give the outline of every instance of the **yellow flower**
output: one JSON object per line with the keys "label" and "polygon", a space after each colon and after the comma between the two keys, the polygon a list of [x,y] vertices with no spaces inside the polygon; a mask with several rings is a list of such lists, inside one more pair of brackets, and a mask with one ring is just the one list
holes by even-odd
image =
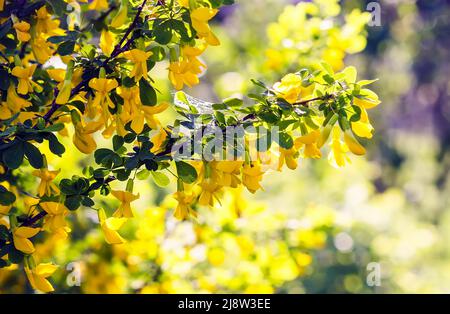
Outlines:
{"label": "yellow flower", "polygon": [[100,107],[102,112],[103,122],[108,129],[108,122],[111,115],[108,108],[114,108],[114,105],[109,96],[109,92],[118,87],[118,82],[114,79],[98,78],[94,78],[89,81],[89,86],[96,91],[94,99],[92,103],[92,107],[95,108]]}
{"label": "yellow flower", "polygon": [[238,187],[241,182],[238,176],[240,174],[240,170],[243,164],[243,161],[218,161],[213,163],[210,165],[214,168],[213,177],[217,176],[216,180],[218,184],[224,186],[228,186],[234,188]]}
{"label": "yellow flower", "polygon": [[361,108],[361,113],[360,120],[355,122],[351,122],[351,127],[354,132],[357,136],[367,138],[369,139],[373,137],[373,133],[374,129],[369,120],[369,118],[367,112],[364,108]]}
{"label": "yellow flower", "polygon": [[174,213],[174,217],[180,220],[183,220],[189,217],[197,217],[197,213],[193,210],[191,206],[195,199],[195,195],[191,193],[188,194],[184,191],[177,191],[173,196],[178,202],[177,206]]}
{"label": "yellow flower", "polygon": [[61,238],[66,238],[69,231],[70,233],[70,228],[68,228],[66,223],[65,218],[69,211],[63,204],[55,202],[44,202],[39,205],[47,214],[45,218],[43,228],[51,232],[57,234]]}
{"label": "yellow flower", "polygon": [[173,85],[177,90],[181,90],[185,84],[191,87],[199,83],[199,79],[195,73],[192,68],[192,64],[187,60],[179,60],[181,61],[171,62],[169,66],[169,79]]}
{"label": "yellow flower", "polygon": [[12,112],[14,114],[21,111],[23,109],[32,105],[31,102],[28,101],[18,95],[13,84],[10,84],[10,85],[7,92],[7,100],[6,102],[9,108]]}
{"label": "yellow flower", "polygon": [[151,138],[151,141],[153,145],[150,152],[155,153],[159,151],[164,147],[164,143],[165,143],[168,136],[166,131],[164,130],[166,129],[161,128],[157,134]]}
{"label": "yellow flower", "polygon": [[243,183],[251,193],[255,193],[258,189],[262,188],[260,184],[260,182],[262,179],[264,173],[261,168],[261,166],[259,162],[253,162],[249,164],[245,164],[242,171],[242,179]]}
{"label": "yellow flower", "polygon": [[114,28],[120,28],[126,22],[128,15],[128,1],[126,0],[122,0],[121,5],[116,15],[115,15],[111,21],[110,26]]}
{"label": "yellow flower", "polygon": [[33,92],[33,86],[38,86],[37,84],[32,81],[32,77],[37,66],[38,65],[34,64],[28,67],[15,66],[12,71],[12,74],[17,77],[19,82],[17,90],[19,94],[25,95],[29,93],[29,92]]}
{"label": "yellow flower", "polygon": [[190,65],[190,71],[198,75],[202,73],[204,68],[206,68],[206,65],[199,60],[198,58],[205,50],[207,46],[206,45],[202,45],[198,47],[184,46],[182,49],[182,55],[184,59],[188,60],[188,61]]}
{"label": "yellow flower", "polygon": [[189,0],[178,0],[179,5],[186,8],[189,8]]}
{"label": "yellow flower", "polygon": [[38,170],[34,170],[32,174],[37,177],[38,177],[42,180],[41,181],[38,188],[38,194],[39,196],[43,196],[45,195],[50,196],[53,194],[59,194],[59,189],[53,181],[58,174],[59,174],[60,170],[51,171],[46,168],[43,168]]}
{"label": "yellow flower", "polygon": [[144,117],[147,123],[151,129],[157,129],[160,124],[160,123],[156,117],[153,117],[157,114],[161,113],[166,110],[169,106],[169,103],[165,102],[161,102],[161,103],[155,106],[142,106],[141,109],[144,114]]}
{"label": "yellow flower", "polygon": [[300,76],[292,73],[291,73],[284,76],[281,80],[281,82],[277,82],[274,86],[275,91],[277,91],[283,99],[292,104],[296,102],[301,98],[304,99],[311,95],[312,95],[315,86],[312,84],[306,87],[301,84],[303,84],[302,80]]}
{"label": "yellow flower", "polygon": [[212,46],[216,46],[220,44],[220,42],[216,36],[212,32],[209,25],[208,26],[208,21],[212,19],[216,15],[218,11],[217,9],[212,9],[205,7],[201,7],[192,11],[190,15],[191,16],[192,24],[193,28],[196,30],[197,34],[200,38],[204,38],[207,43]]}
{"label": "yellow flower", "polygon": [[138,86],[127,88],[120,86],[117,90],[117,92],[124,101],[119,114],[118,133],[126,133],[125,128],[124,129],[125,124],[131,121],[131,128],[138,134],[142,132],[144,125],[144,116],[138,111],[141,106]]}
{"label": "yellow flower", "polygon": [[37,63],[44,64],[52,55],[52,48],[51,50],[50,45],[42,35],[41,36],[37,36],[31,41],[31,45],[34,57],[39,62]]}
{"label": "yellow flower", "polygon": [[364,147],[356,140],[350,130],[344,132],[344,140],[347,146],[352,153],[356,155],[365,155],[366,151]]}
{"label": "yellow flower", "polygon": [[20,22],[18,22],[13,24],[13,26],[16,31],[17,37],[19,41],[23,42],[27,42],[31,39],[31,35],[29,33],[30,28],[30,24],[24,21]]}
{"label": "yellow flower", "polygon": [[89,6],[90,11],[91,10],[95,10],[99,11],[103,10],[108,9],[108,1],[106,0],[93,0]]}
{"label": "yellow flower", "polygon": [[135,195],[130,192],[126,191],[120,191],[112,190],[111,193],[114,197],[118,199],[121,203],[119,207],[113,215],[115,217],[122,218],[120,217],[130,218],[134,216],[131,207],[131,202],[135,201],[136,200],[140,198],[139,194]]}
{"label": "yellow flower", "polygon": [[87,154],[91,153],[96,149],[97,145],[95,141],[92,136],[92,134],[102,128],[104,124],[99,121],[93,121],[86,124],[80,121],[74,124],[75,132],[73,138],[73,142],[80,152]]}
{"label": "yellow flower", "polygon": [[346,154],[349,150],[346,144],[341,141],[340,136],[340,129],[338,126],[334,126],[332,130],[332,140],[330,144],[331,150],[328,156],[328,161],[332,166],[337,168],[345,166],[345,164],[350,162],[350,160]]}
{"label": "yellow flower", "polygon": [[115,34],[107,30],[102,30],[100,38],[100,42],[99,45],[101,49],[105,55],[110,56],[114,49],[114,45],[115,39],[116,38]]}
{"label": "yellow flower", "polygon": [[300,137],[295,140],[295,145],[298,149],[299,148],[303,145],[305,145],[305,148],[303,154],[305,158],[313,158],[317,159],[322,157],[321,152],[317,144],[320,138],[321,134],[319,130],[315,130],[313,131],[312,131],[306,135]]}
{"label": "yellow flower", "polygon": [[286,149],[280,148],[280,154],[278,166],[278,170],[281,170],[285,162],[289,169],[294,170],[297,168],[298,164],[297,157],[298,159],[298,152],[294,147],[290,149]]}
{"label": "yellow flower", "polygon": [[40,8],[40,9],[36,11],[36,18],[37,16],[36,25],[36,32],[39,34],[44,34],[47,36],[51,36],[64,35],[65,31],[63,29],[59,28],[60,22],[58,19],[52,19],[50,14],[48,12],[45,5]]}
{"label": "yellow flower", "polygon": [[200,186],[202,190],[199,198],[198,203],[203,206],[213,206],[214,204],[214,199],[215,195],[221,188],[221,186],[215,182],[215,181],[210,178],[206,179],[204,179],[200,184]]}
{"label": "yellow flower", "polygon": [[65,69],[48,69],[46,70],[51,79],[54,80],[59,83],[63,81],[65,77]]}
{"label": "yellow flower", "polygon": [[132,49],[132,50],[124,52],[123,54],[125,58],[133,62],[134,64],[133,70],[131,71],[130,76],[135,78],[135,81],[138,81],[143,77],[148,80],[147,58],[148,59],[152,54],[152,52],[147,52],[137,49]]}
{"label": "yellow flower", "polygon": [[25,267],[25,271],[29,281],[33,289],[46,293],[54,291],[54,289],[50,282],[46,278],[50,277],[56,270],[59,267],[50,263],[42,263],[32,269]]}
{"label": "yellow flower", "polygon": [[105,237],[106,242],[109,244],[121,244],[125,242],[124,240],[118,232],[121,227],[127,220],[126,218],[122,218],[112,217],[107,218],[104,209],[99,209],[98,214],[100,224]]}
{"label": "yellow flower", "polygon": [[40,230],[39,228],[34,228],[28,227],[22,226],[24,227],[19,227],[14,230],[13,233],[13,240],[15,248],[20,251],[26,254],[32,254],[35,250],[33,243],[28,239],[38,234]]}
{"label": "yellow flower", "polygon": [[372,91],[368,89],[361,89],[360,93],[361,94],[355,97],[354,96],[353,102],[360,107],[366,109],[370,109],[380,104],[381,102],[376,94]]}

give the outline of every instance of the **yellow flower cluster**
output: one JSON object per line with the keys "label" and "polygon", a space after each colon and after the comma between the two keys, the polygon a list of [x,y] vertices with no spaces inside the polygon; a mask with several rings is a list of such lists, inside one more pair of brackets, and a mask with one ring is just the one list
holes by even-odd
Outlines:
{"label": "yellow flower cluster", "polygon": [[291,67],[293,60],[298,60],[298,65],[309,67],[320,61],[324,61],[330,64],[335,71],[344,68],[344,58],[346,54],[352,54],[362,51],[366,45],[366,39],[364,35],[364,28],[370,17],[370,13],[360,11],[356,9],[349,14],[345,16],[345,23],[341,25],[336,17],[340,12],[340,7],[337,0],[314,0],[310,2],[301,2],[295,5],[288,5],[279,17],[278,22],[270,24],[267,30],[269,41],[269,47],[266,51],[266,67],[271,70],[279,71]]}

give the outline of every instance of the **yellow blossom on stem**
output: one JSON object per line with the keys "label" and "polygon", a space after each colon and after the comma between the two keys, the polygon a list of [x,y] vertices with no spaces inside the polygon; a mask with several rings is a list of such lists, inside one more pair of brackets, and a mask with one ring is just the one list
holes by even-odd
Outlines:
{"label": "yellow blossom on stem", "polygon": [[36,290],[46,293],[54,291],[54,289],[50,282],[46,278],[50,277],[57,269],[59,267],[50,263],[42,263],[35,267],[31,269],[27,266],[25,267],[25,271],[31,286]]}
{"label": "yellow blossom on stem", "polygon": [[115,106],[111,100],[109,96],[109,92],[118,87],[118,83],[115,79],[99,78],[92,78],[89,83],[89,87],[95,90],[95,96],[92,105],[95,108],[99,107],[102,111],[102,115],[104,124],[108,127],[108,122],[110,118],[110,113],[108,108],[114,108]]}
{"label": "yellow blossom on stem", "polygon": [[130,218],[134,216],[131,208],[131,202],[135,201],[135,200],[139,199],[140,195],[139,194],[135,195],[130,192],[126,191],[120,191],[112,190],[111,193],[114,197],[118,199],[121,203],[119,207],[113,215],[115,217],[121,218],[122,217],[126,218]]}
{"label": "yellow blossom on stem", "polygon": [[163,148],[168,136],[167,131],[164,130],[166,129],[161,128],[157,134],[151,138],[151,141],[153,145],[152,149],[151,147],[151,152],[154,153],[158,152],[159,151]]}
{"label": "yellow blossom on stem", "polygon": [[19,227],[14,230],[13,233],[13,240],[15,248],[20,251],[26,254],[32,254],[35,250],[33,243],[28,239],[38,234],[40,230],[39,228],[34,228],[28,227],[22,226],[24,227]]}
{"label": "yellow blossom on stem", "polygon": [[242,171],[242,181],[243,183],[251,193],[255,193],[257,190],[262,188],[261,184],[260,186],[260,181],[261,181],[264,173],[261,168],[261,166],[259,162],[252,162],[249,164],[245,164]]}
{"label": "yellow blossom on stem", "polygon": [[18,95],[15,88],[13,84],[12,84],[8,87],[7,96],[7,100],[6,102],[9,108],[12,112],[14,114],[21,111],[23,109],[32,105],[31,102],[28,101]]}
{"label": "yellow blossom on stem", "polygon": [[16,30],[17,38],[19,41],[23,42],[27,42],[31,39],[31,35],[29,33],[30,28],[30,24],[24,21],[20,21],[22,22],[17,22],[13,24],[14,29]]}
{"label": "yellow blossom on stem", "polygon": [[221,188],[221,186],[215,182],[215,180],[210,179],[212,178],[208,178],[203,180],[200,184],[200,186],[202,190],[199,197],[198,204],[204,206],[213,206],[214,204],[214,199],[215,195]]}
{"label": "yellow blossom on stem", "polygon": [[38,63],[43,64],[48,61],[48,59],[52,56],[53,52],[50,46],[50,43],[46,41],[46,39],[41,35],[34,37],[31,42],[31,46],[32,48],[33,54]]}
{"label": "yellow blossom on stem", "polygon": [[280,171],[285,163],[289,169],[294,170],[298,167],[298,160],[297,162],[298,155],[298,151],[294,147],[290,149],[286,149],[280,148],[280,154],[278,164],[278,170]]}
{"label": "yellow blossom on stem", "polygon": [[143,77],[148,80],[148,73],[147,62],[148,58],[152,55],[152,52],[148,52],[138,49],[133,49],[123,53],[123,56],[128,60],[132,61],[134,64],[134,66],[130,74],[131,77],[134,77],[135,81],[138,81]]}
{"label": "yellow blossom on stem", "polygon": [[336,168],[342,167],[351,161],[346,154],[349,150],[346,144],[341,141],[341,132],[339,126],[334,126],[332,130],[332,140],[330,144],[331,150],[328,156],[328,160],[331,165]]}
{"label": "yellow blossom on stem", "polygon": [[178,60],[180,61],[171,62],[169,66],[169,79],[173,85],[177,90],[181,90],[185,84],[190,87],[199,84],[199,79],[196,73],[193,68],[193,64],[187,60]]}
{"label": "yellow blossom on stem", "polygon": [[155,115],[163,112],[169,107],[169,103],[167,102],[161,102],[161,103],[155,106],[142,106],[141,109],[144,115],[144,117],[148,125],[151,129],[156,129],[160,126],[160,122],[159,121],[155,116]]}
{"label": "yellow blossom on stem", "polygon": [[110,26],[114,28],[119,28],[124,25],[128,17],[128,0],[122,0],[121,3],[121,5],[116,15],[115,15],[111,21]]}
{"label": "yellow blossom on stem", "polygon": [[99,11],[108,9],[109,5],[107,0],[93,0],[89,6],[90,11],[91,10],[95,10]]}
{"label": "yellow blossom on stem", "polygon": [[365,155],[366,151],[364,147],[356,140],[350,130],[348,130],[344,132],[344,140],[347,146],[352,153],[356,155]]}
{"label": "yellow blossom on stem", "polygon": [[192,21],[192,25],[195,30],[200,38],[204,38],[209,45],[214,46],[220,45],[220,42],[216,36],[212,32],[208,23],[209,19],[210,20],[217,14],[218,10],[205,7],[201,7],[192,11],[190,15]]}
{"label": "yellow blossom on stem", "polygon": [[319,149],[317,144],[320,138],[321,134],[319,130],[314,130],[309,133],[303,136],[299,137],[295,140],[295,147],[299,148],[303,145],[305,145],[305,148],[303,154],[305,158],[314,158],[316,159],[321,158],[322,155],[320,149]]}
{"label": "yellow blossom on stem", "polygon": [[63,204],[55,202],[44,202],[39,204],[39,205],[47,214],[45,218],[43,227],[44,229],[56,234],[61,238],[66,238],[69,231],[70,233],[70,228],[68,228],[65,220],[65,216],[70,212]]}
{"label": "yellow blossom on stem", "polygon": [[25,95],[29,93],[29,92],[33,92],[33,86],[35,87],[39,87],[37,84],[32,81],[32,77],[37,66],[36,64],[32,64],[31,66],[27,67],[15,66],[12,71],[12,74],[16,77],[17,77],[19,82],[17,90],[19,94]]}
{"label": "yellow blossom on stem", "polygon": [[127,220],[127,218],[107,217],[104,209],[99,209],[98,213],[99,221],[101,227],[105,237],[106,242],[109,244],[121,244],[125,242],[125,241],[118,232],[121,227]]}
{"label": "yellow blossom on stem", "polygon": [[38,177],[42,180],[41,181],[38,188],[38,194],[39,196],[43,196],[45,195],[50,196],[54,194],[59,194],[59,189],[53,181],[58,174],[59,174],[60,170],[57,170],[51,171],[46,168],[41,168],[43,169],[34,170],[32,174],[37,177]]}
{"label": "yellow blossom on stem", "polygon": [[48,12],[45,5],[36,11],[36,32],[39,34],[44,34],[47,36],[51,36],[64,35],[65,31],[63,29],[59,28],[61,22],[57,19],[52,19],[50,14]]}
{"label": "yellow blossom on stem", "polygon": [[217,175],[216,181],[223,186],[228,186],[234,188],[236,188],[241,182],[238,176],[240,174],[241,168],[243,164],[243,161],[219,161],[211,163],[214,169],[213,176]]}
{"label": "yellow blossom on stem", "polygon": [[192,209],[192,204],[194,203],[195,199],[195,195],[192,193],[188,193],[184,191],[178,191],[173,194],[173,197],[177,200],[178,204],[177,205],[174,213],[174,217],[180,220],[184,220],[190,217],[197,217],[197,213]]}
{"label": "yellow blossom on stem", "polygon": [[101,49],[105,55],[110,56],[114,49],[115,45],[114,46],[115,38],[116,38],[115,34],[107,30],[102,30],[100,38],[100,42],[99,45]]}
{"label": "yellow blossom on stem", "polygon": [[369,139],[373,137],[373,133],[374,129],[369,120],[369,118],[367,112],[364,108],[361,108],[361,111],[360,120],[355,122],[351,122],[351,127],[353,131],[357,136],[367,138]]}
{"label": "yellow blossom on stem", "polygon": [[75,131],[73,138],[73,142],[80,152],[87,154],[92,153],[97,147],[96,143],[91,134],[94,133],[103,127],[103,122],[99,121],[93,121],[85,124],[85,123],[81,121],[74,123]]}
{"label": "yellow blossom on stem", "polygon": [[291,73],[284,76],[281,81],[274,84],[274,88],[276,92],[278,92],[280,96],[288,102],[292,104],[296,102],[301,99],[305,99],[310,96],[311,96],[315,88],[314,83],[304,87],[302,80],[300,76],[296,74]]}

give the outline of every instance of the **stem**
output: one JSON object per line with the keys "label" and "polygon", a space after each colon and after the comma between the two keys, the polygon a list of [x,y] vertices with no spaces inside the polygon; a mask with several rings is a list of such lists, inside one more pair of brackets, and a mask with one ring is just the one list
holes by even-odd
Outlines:
{"label": "stem", "polygon": [[135,17],[132,22],[131,24],[128,28],[126,32],[120,41],[115,47],[109,58],[105,60],[107,62],[118,55],[123,52],[122,50],[122,46],[126,40],[127,38],[136,26],[137,23],[140,15],[147,1],[148,0],[144,0],[140,7],[139,7]]}

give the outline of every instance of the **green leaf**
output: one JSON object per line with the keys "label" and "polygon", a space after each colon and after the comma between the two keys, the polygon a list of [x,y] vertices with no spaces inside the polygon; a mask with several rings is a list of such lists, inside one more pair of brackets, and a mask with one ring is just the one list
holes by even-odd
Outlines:
{"label": "green leaf", "polygon": [[82,198],[81,196],[77,195],[74,195],[66,197],[66,199],[64,203],[67,208],[72,211],[73,211],[79,208],[81,204]]}
{"label": "green leaf", "polygon": [[167,44],[171,41],[172,37],[172,30],[170,26],[169,21],[166,21],[160,24],[159,24],[155,21],[153,28],[153,33],[155,37],[155,41],[160,44],[162,45],[166,45]]}
{"label": "green leaf", "polygon": [[64,152],[65,152],[65,148],[59,141],[55,135],[51,133],[48,134],[47,139],[49,142],[49,148],[52,153],[61,157]]}
{"label": "green leaf", "polygon": [[75,45],[75,41],[73,41],[69,40],[71,41],[66,41],[62,43],[58,46],[57,51],[61,56],[64,56],[72,54],[74,50]]}
{"label": "green leaf", "polygon": [[197,178],[197,173],[194,167],[191,165],[187,163],[182,161],[178,161],[177,163],[176,161],[176,166],[178,175],[181,179],[183,181],[186,183],[190,184],[194,182]]}
{"label": "green leaf", "polygon": [[10,262],[14,264],[18,264],[22,262],[24,257],[24,254],[20,251],[18,251],[12,244],[10,245],[9,246],[8,255]]}
{"label": "green leaf", "polygon": [[5,22],[0,25],[0,38],[2,38],[11,30],[12,26],[12,24],[11,19],[7,19]]}
{"label": "green leaf", "polygon": [[152,54],[149,59],[150,60],[156,62],[158,62],[164,60],[166,53],[163,47],[158,46],[154,46],[150,51],[152,52]]}
{"label": "green leaf", "polygon": [[8,262],[8,261],[1,259],[0,260],[0,268],[2,268],[6,267],[10,265]]}
{"label": "green leaf", "polygon": [[0,225],[0,240],[7,241],[9,240],[9,231],[7,227],[3,225]]}
{"label": "green leaf", "polygon": [[82,200],[81,204],[86,207],[91,207],[95,205],[95,203],[92,199],[88,197],[84,197]]}
{"label": "green leaf", "polygon": [[0,89],[6,91],[8,88],[10,84],[9,75],[7,70],[3,68],[0,68]]}
{"label": "green leaf", "polygon": [[43,167],[43,157],[41,153],[38,148],[37,148],[33,145],[25,141],[24,146],[24,153],[28,160],[31,166],[36,169],[39,169]]}
{"label": "green leaf", "polygon": [[137,179],[142,180],[144,180],[148,178],[150,174],[150,171],[146,170],[148,169],[144,169],[140,171],[136,174]]}
{"label": "green leaf", "polygon": [[23,142],[19,141],[16,141],[16,143],[7,149],[3,152],[3,161],[9,168],[13,169],[17,169],[22,163],[24,156]]}
{"label": "green leaf", "polygon": [[77,194],[77,191],[74,189],[72,181],[69,179],[62,179],[60,182],[59,186],[61,193],[65,194],[66,195],[70,195]]}
{"label": "green leaf", "polygon": [[55,15],[60,16],[62,16],[64,13],[67,6],[67,4],[65,1],[61,0],[47,0],[46,2],[51,5],[52,8]]}
{"label": "green leaf", "polygon": [[241,107],[243,105],[243,101],[242,99],[234,98],[230,98],[223,101],[223,103],[228,107]]}
{"label": "green leaf", "polygon": [[156,92],[152,86],[143,78],[139,81],[139,84],[140,98],[143,105],[148,106],[155,106],[157,103],[157,97]]}
{"label": "green leaf", "polygon": [[162,172],[151,172],[152,177],[156,185],[157,185],[160,187],[166,187],[170,182],[170,180],[167,175]]}
{"label": "green leaf", "polygon": [[101,149],[96,150],[94,154],[95,162],[98,164],[102,164],[105,160],[109,160],[112,155],[115,154],[112,150],[104,148],[99,148]]}
{"label": "green leaf", "polygon": [[333,84],[335,81],[333,77],[328,74],[325,74],[323,77],[324,80],[329,84]]}
{"label": "green leaf", "polygon": [[281,147],[285,149],[289,149],[292,148],[294,143],[292,138],[289,134],[285,133],[279,133],[278,143],[280,146]]}
{"label": "green leaf", "polygon": [[0,205],[7,206],[12,204],[15,202],[16,198],[15,194],[9,191],[5,188],[2,186],[0,186],[1,187],[0,192]]}
{"label": "green leaf", "polygon": [[64,124],[62,123],[56,123],[54,124],[49,126],[45,128],[45,131],[50,132],[57,132],[62,130],[63,128],[64,130]]}
{"label": "green leaf", "polygon": [[113,140],[113,147],[114,151],[116,151],[120,149],[124,144],[124,139],[123,137],[118,135],[114,135]]}

